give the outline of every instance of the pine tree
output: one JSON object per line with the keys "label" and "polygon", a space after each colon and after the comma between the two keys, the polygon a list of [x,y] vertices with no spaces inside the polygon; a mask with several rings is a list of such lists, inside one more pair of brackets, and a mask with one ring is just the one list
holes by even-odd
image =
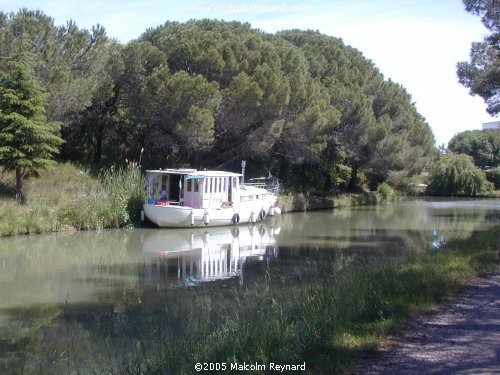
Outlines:
{"label": "pine tree", "polygon": [[26,198],[23,189],[25,178],[32,176],[37,176],[41,170],[45,170],[56,163],[53,158],[59,151],[59,146],[64,142],[57,134],[59,130],[59,124],[54,122],[48,122],[45,107],[49,96],[40,85],[30,69],[25,56],[19,56],[9,60],[6,64],[6,69],[0,73],[0,165],[7,171],[14,171],[16,175],[16,182],[17,196],[21,203],[26,203]]}

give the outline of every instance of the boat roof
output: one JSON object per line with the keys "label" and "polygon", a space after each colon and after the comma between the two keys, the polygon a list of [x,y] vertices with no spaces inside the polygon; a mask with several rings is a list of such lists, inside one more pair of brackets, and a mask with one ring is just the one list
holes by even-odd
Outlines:
{"label": "boat roof", "polygon": [[193,178],[217,177],[225,177],[242,176],[242,174],[231,172],[223,171],[205,170],[201,171],[194,169],[189,169],[183,168],[185,169],[179,168],[181,169],[170,169],[148,170],[146,171],[147,173],[162,174],[190,175]]}
{"label": "boat roof", "polygon": [[196,169],[182,168],[173,168],[161,169],[161,168],[157,170],[146,170],[147,173],[166,174],[183,174],[181,175],[197,173],[196,172],[198,171]]}

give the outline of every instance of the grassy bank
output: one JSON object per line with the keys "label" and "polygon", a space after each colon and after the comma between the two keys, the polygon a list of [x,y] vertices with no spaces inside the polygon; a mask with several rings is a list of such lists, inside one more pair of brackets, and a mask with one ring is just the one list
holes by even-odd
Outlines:
{"label": "grassy bank", "polygon": [[299,193],[292,194],[292,193],[279,195],[277,204],[282,210],[282,212],[288,212],[327,209],[367,205],[374,205],[400,199],[404,196],[397,193],[387,184],[381,184],[376,191],[365,191],[361,193],[351,194],[346,193],[333,196],[318,196]]}
{"label": "grassy bank", "polygon": [[[376,191],[367,191],[360,193],[346,193],[333,196],[317,196],[300,193],[294,193],[282,194],[278,196],[277,206],[281,208],[283,212],[292,212],[314,210],[330,209],[343,207],[364,206],[375,205],[388,202],[402,200],[409,198],[414,198],[418,195],[409,195],[397,192],[390,188],[383,188]],[[480,196],[479,198],[500,198],[500,190],[496,190]]]}
{"label": "grassy bank", "polygon": [[53,169],[44,173],[38,178],[30,179],[26,185],[27,205],[20,205],[15,198],[15,178],[12,174],[4,173],[0,174],[0,236],[80,229],[95,229],[119,227],[126,226],[137,220],[144,197],[143,178],[141,172],[136,166],[132,165],[125,169],[113,170],[104,170],[96,177],[86,170],[68,163],[59,165]]}
{"label": "grassy bank", "polygon": [[332,262],[319,262],[308,267],[315,269],[314,277],[302,279],[290,286],[291,280],[281,280],[283,288],[262,286],[258,294],[252,296],[252,305],[246,301],[229,317],[222,319],[209,312],[217,310],[217,306],[204,303],[194,304],[191,309],[183,312],[182,327],[170,334],[154,353],[144,353],[119,372],[129,372],[191,374],[196,363],[228,363],[267,364],[271,363],[298,364],[306,362],[308,373],[327,374],[345,371],[359,353],[373,350],[390,334],[396,332],[412,317],[428,309],[443,297],[456,290],[465,282],[489,270],[498,269],[499,263],[496,253],[496,242],[500,235],[500,225],[486,232],[475,234],[471,239],[452,242],[437,250],[428,250],[413,254],[405,258],[377,264],[356,261],[356,257]]}

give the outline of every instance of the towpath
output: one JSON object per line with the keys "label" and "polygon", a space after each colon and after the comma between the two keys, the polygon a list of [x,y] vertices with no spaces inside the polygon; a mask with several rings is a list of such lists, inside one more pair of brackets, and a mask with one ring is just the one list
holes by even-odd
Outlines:
{"label": "towpath", "polygon": [[475,281],[450,301],[443,304],[435,314],[427,314],[421,317],[404,332],[402,336],[389,339],[387,344],[382,347],[378,353],[362,358],[351,374],[500,374],[500,271],[489,277]]}

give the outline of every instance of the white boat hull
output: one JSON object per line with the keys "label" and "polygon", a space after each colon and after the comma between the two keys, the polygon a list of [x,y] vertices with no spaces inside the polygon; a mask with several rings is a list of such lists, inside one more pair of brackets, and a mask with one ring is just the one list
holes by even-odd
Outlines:
{"label": "white boat hull", "polygon": [[242,205],[237,209],[232,207],[213,209],[209,209],[193,208],[184,206],[170,205],[165,206],[152,204],[144,204],[143,208],[145,216],[153,223],[160,227],[176,227],[180,228],[191,227],[219,226],[243,224],[244,223],[253,223],[264,220],[270,213],[273,214],[271,207],[274,207],[276,199],[275,198],[263,202],[259,205],[246,206]]}

